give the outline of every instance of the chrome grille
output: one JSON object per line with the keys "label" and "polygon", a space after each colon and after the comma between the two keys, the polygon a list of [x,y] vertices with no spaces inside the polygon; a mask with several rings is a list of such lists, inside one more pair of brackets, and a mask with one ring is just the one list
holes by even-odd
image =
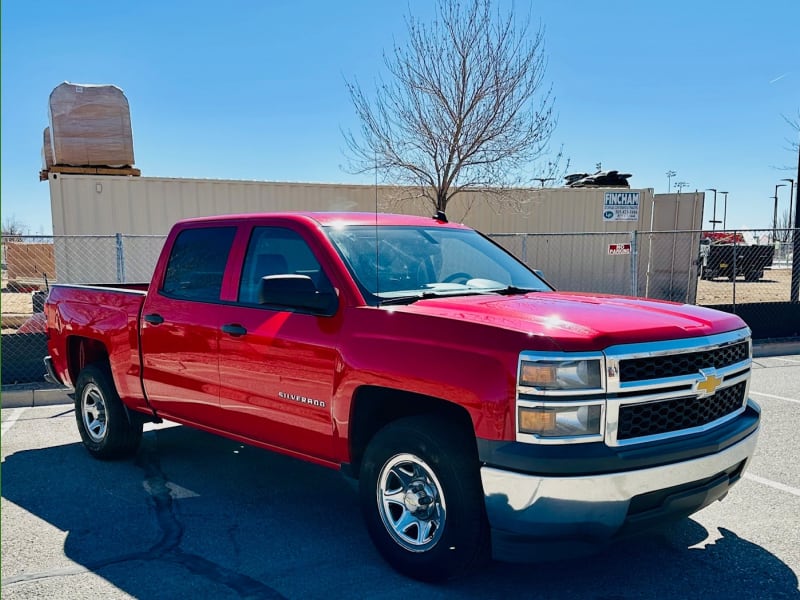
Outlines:
{"label": "chrome grille", "polygon": [[751,344],[749,328],[703,337],[613,346],[605,350],[607,403],[605,443],[611,447],[643,443],[699,432],[727,421],[745,410],[751,371]]}
{"label": "chrome grille", "polygon": [[625,382],[663,378],[665,377],[695,374],[701,369],[715,368],[717,369],[741,362],[749,358],[749,345],[748,341],[744,341],[723,347],[717,349],[660,356],[638,358],[626,360],[620,360],[620,381]]}
{"label": "chrome grille", "polygon": [[733,386],[723,389],[712,395],[701,398],[694,396],[649,403],[624,405],[620,409],[617,439],[621,440],[668,433],[703,426],[735,412],[743,405],[747,382],[742,382]]}

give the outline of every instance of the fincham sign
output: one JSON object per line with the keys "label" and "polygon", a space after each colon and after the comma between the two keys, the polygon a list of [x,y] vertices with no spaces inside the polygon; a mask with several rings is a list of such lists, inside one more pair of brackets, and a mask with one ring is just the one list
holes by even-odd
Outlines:
{"label": "fincham sign", "polygon": [[604,196],[603,213],[603,221],[638,221],[639,215],[640,193],[638,192],[605,192]]}

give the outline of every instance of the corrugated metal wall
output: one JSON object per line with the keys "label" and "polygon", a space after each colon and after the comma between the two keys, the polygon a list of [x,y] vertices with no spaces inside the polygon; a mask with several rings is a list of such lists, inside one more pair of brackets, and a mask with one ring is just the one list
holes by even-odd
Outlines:
{"label": "corrugated metal wall", "polygon": [[648,226],[644,230],[658,232],[648,235],[639,246],[640,257],[638,275],[638,288],[640,296],[692,303],[695,301],[698,281],[698,266],[700,234],[702,223],[704,194],[695,192],[686,194],[662,194],[655,196],[653,222],[652,228]]}
{"label": "corrugated metal wall", "polygon": [[[136,177],[51,174],[49,179],[54,235],[145,234],[165,234],[175,221],[188,217],[235,213],[285,211],[375,211],[376,188],[368,185],[348,185]],[[605,189],[546,188],[541,190],[523,190],[515,193],[510,202],[498,200],[495,194],[472,191],[455,197],[447,210],[451,220],[466,223],[486,233],[591,231],[600,232],[629,231],[649,228],[653,192],[649,189],[635,190],[640,192],[639,221],[603,222],[602,211]],[[378,206],[381,211],[428,215],[433,213],[432,205],[421,199],[410,199],[414,192],[380,185],[377,190]]]}
{"label": "corrugated metal wall", "polygon": [[[564,289],[586,289],[587,283],[594,283],[594,289],[627,294],[637,289],[642,296],[647,290],[651,296],[664,297],[663,293],[680,300],[689,293],[693,297],[690,257],[680,254],[676,240],[658,239],[651,248],[639,247],[639,271],[632,267],[633,255],[609,255],[608,244],[630,242],[634,231],[685,229],[700,229],[702,213],[702,194],[665,195],[654,198],[653,189],[629,190],[639,192],[639,212],[637,221],[603,221],[604,193],[614,190],[593,188],[548,188],[517,191],[510,201],[485,192],[470,192],[454,197],[447,211],[451,221],[463,222],[487,234],[593,232],[601,235],[579,237],[531,236],[524,253],[509,248],[535,268],[540,268]],[[173,223],[183,218],[221,214],[284,211],[375,211],[376,197],[380,211],[433,215],[432,205],[409,190],[385,186],[321,184],[50,174],[50,184],[54,235],[166,234]],[[661,291],[660,274],[675,272],[676,268],[685,270],[688,289]],[[605,281],[625,281],[624,289],[605,289],[601,284]],[[569,271],[570,280],[559,281],[559,273]],[[642,259],[641,252],[648,252],[647,260]],[[62,257],[70,255],[65,247]]]}

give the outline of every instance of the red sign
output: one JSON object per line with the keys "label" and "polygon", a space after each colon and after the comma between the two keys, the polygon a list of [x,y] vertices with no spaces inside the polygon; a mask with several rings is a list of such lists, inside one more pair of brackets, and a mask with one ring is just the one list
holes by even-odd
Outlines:
{"label": "red sign", "polygon": [[615,244],[608,244],[608,255],[624,255],[631,254],[631,243],[617,243]]}

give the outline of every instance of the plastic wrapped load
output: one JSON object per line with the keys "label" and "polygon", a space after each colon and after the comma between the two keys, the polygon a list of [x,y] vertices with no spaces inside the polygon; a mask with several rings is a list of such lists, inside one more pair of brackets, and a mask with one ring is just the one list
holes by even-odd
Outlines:
{"label": "plastic wrapped load", "polygon": [[54,165],[53,156],[52,145],[49,127],[45,127],[43,133],[42,160],[42,169],[47,170]]}
{"label": "plastic wrapped load", "polygon": [[129,105],[123,91],[115,85],[77,84],[65,82],[53,89],[49,99],[49,111],[52,154],[54,164],[76,166],[132,166],[134,162],[133,144]]}

